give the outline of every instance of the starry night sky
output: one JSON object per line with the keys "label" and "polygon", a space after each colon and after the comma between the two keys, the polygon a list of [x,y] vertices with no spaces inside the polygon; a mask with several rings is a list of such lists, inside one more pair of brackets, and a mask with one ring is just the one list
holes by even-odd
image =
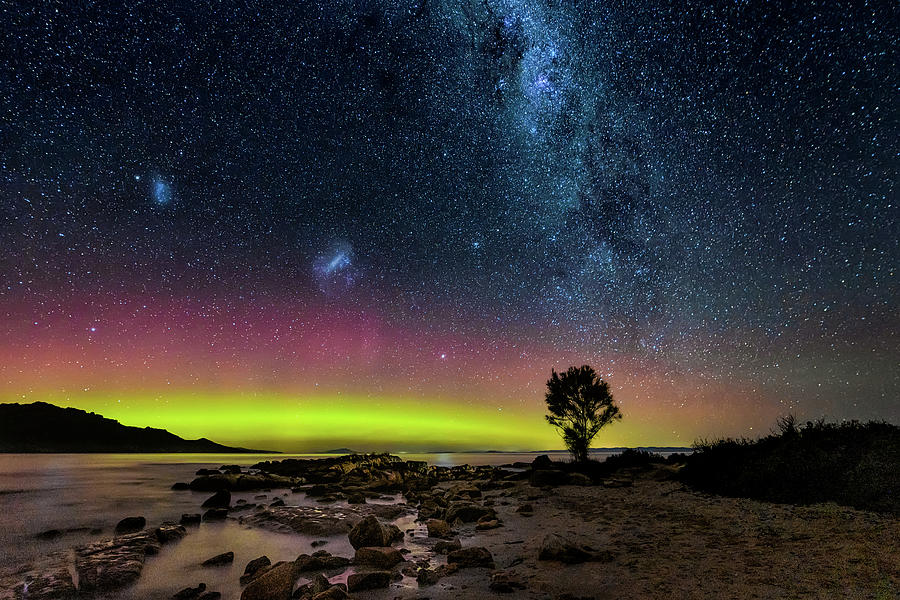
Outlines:
{"label": "starry night sky", "polygon": [[560,447],[556,434],[542,422],[544,384],[551,369],[590,363],[609,381],[626,418],[600,435],[598,445],[689,444],[698,436],[765,434],[777,415],[900,420],[900,312],[898,308],[898,27],[900,11],[894,2],[814,2],[800,10],[765,2],[601,2],[538,0],[347,1],[315,2],[129,2],[120,8],[77,2],[0,3],[0,195],[0,401],[44,400],[101,412],[130,424],[162,426],[180,434],[299,450],[334,444],[414,449]]}

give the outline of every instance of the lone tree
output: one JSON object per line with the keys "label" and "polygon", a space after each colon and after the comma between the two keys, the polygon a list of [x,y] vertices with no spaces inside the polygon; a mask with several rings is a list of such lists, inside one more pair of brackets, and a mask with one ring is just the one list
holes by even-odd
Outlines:
{"label": "lone tree", "polygon": [[564,374],[558,374],[554,369],[547,383],[546,403],[550,414],[546,415],[547,421],[557,428],[575,461],[583,462],[588,460],[588,451],[593,439],[602,427],[621,417],[619,409],[610,393],[608,383],[602,380],[590,366],[585,365],[579,368],[571,366]]}

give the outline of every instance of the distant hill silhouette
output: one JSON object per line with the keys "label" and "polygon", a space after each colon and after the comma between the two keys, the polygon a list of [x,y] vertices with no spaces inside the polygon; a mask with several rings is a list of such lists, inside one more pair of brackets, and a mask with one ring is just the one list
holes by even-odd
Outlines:
{"label": "distant hill silhouette", "polygon": [[74,408],[64,408],[42,402],[28,404],[9,403],[0,405],[0,453],[99,453],[103,452],[122,453],[268,453],[263,451],[221,445],[205,438],[194,440],[186,440],[163,429],[143,428],[122,425],[118,421]]}

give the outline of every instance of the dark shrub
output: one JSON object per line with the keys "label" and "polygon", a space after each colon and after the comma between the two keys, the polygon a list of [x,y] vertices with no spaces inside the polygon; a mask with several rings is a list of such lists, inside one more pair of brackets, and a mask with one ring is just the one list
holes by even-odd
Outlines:
{"label": "dark shrub", "polygon": [[607,457],[605,463],[610,469],[615,470],[623,468],[644,467],[648,467],[653,464],[661,464],[666,461],[661,455],[644,450],[628,448],[618,454]]}
{"label": "dark shrub", "polygon": [[747,497],[776,502],[803,504],[831,501],[858,508],[900,514],[900,427],[883,422],[829,424],[822,421],[799,426],[791,416],[778,421],[779,432],[754,441],[729,439],[697,442],[679,476],[683,481],[701,490],[724,495]]}

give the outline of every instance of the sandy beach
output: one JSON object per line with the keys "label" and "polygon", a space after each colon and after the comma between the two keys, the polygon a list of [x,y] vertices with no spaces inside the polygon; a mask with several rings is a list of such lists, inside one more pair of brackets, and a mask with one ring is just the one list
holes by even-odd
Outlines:
{"label": "sandy beach", "polygon": [[[693,492],[676,482],[659,479],[668,474],[661,470],[636,475],[632,486],[619,488],[568,486],[540,490],[524,482],[498,495],[495,507],[505,526],[486,532],[465,531],[463,545],[484,546],[491,552],[498,567],[505,568],[526,585],[514,595],[523,598],[557,598],[567,593],[577,598],[611,599],[616,598],[766,599],[785,598],[895,598],[900,586],[900,519],[828,504],[801,507],[714,496]],[[612,554],[612,561],[569,565],[537,559],[541,544],[548,531]],[[490,570],[476,569],[446,578],[434,587],[399,597],[438,599],[460,597],[482,598],[489,593]],[[524,517],[515,510],[524,502],[534,506],[534,517]],[[395,598],[390,592],[376,597]]]}

